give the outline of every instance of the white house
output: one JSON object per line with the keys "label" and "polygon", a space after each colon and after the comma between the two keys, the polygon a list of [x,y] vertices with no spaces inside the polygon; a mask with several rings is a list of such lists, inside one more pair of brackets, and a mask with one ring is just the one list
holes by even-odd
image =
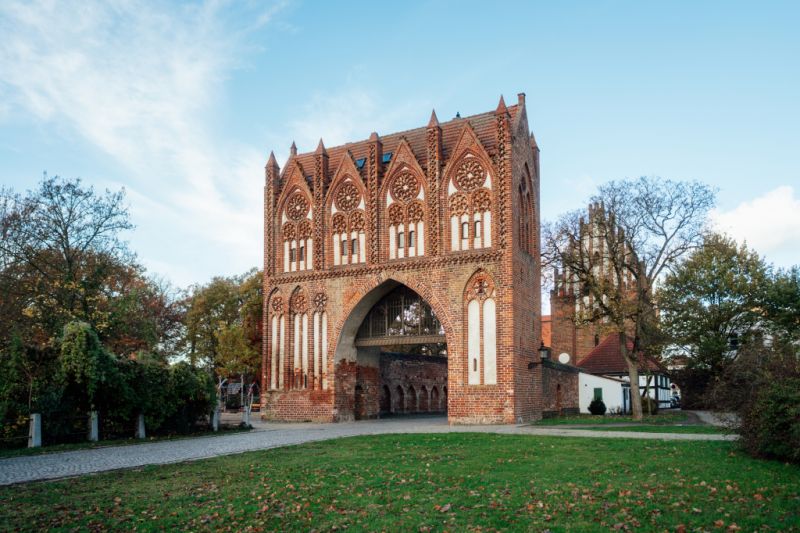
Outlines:
{"label": "white house", "polygon": [[624,410],[626,396],[627,382],[619,379],[604,376],[596,375],[581,371],[579,375],[579,408],[581,413],[589,413],[589,404],[595,399],[601,399],[606,406],[607,413],[615,412]]}
{"label": "white house", "polygon": [[[616,333],[607,336],[584,357],[577,364],[581,371],[598,377],[609,378],[619,382],[623,388],[622,410],[627,413],[630,409],[630,388],[627,364],[624,359],[620,350],[619,337]],[[647,390],[649,396],[657,401],[660,408],[669,408],[672,395],[671,381],[668,375],[668,370],[649,357],[640,357],[639,380],[639,387],[642,394]],[[634,349],[629,339],[628,351]],[[604,398],[607,408],[611,410],[609,403]],[[581,403],[581,413],[583,408]]]}

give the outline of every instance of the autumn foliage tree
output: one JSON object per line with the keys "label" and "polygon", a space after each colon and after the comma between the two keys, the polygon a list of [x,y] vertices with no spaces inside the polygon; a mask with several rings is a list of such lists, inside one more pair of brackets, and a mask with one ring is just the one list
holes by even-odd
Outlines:
{"label": "autumn foliage tree", "polygon": [[90,329],[104,348],[121,357],[139,357],[146,354],[164,362],[174,352],[178,335],[182,327],[182,311],[175,293],[167,284],[148,277],[121,236],[132,227],[125,202],[124,190],[98,192],[78,179],[45,176],[34,189],[21,193],[8,189],[0,189],[0,373],[9,379],[0,390],[0,412],[38,409],[55,388],[54,380],[58,373],[65,327],[78,322]]}
{"label": "autumn foliage tree", "polygon": [[631,390],[632,415],[636,419],[643,418],[639,380],[640,357],[658,342],[657,312],[653,288],[666,272],[678,263],[679,259],[701,245],[706,234],[707,215],[715,200],[714,192],[706,185],[696,182],[679,182],[653,177],[643,177],[636,180],[615,181],[601,186],[591,202],[602,214],[585,221],[585,212],[577,211],[566,214],[548,227],[544,233],[545,263],[562,268],[565,274],[578,289],[579,296],[593,302],[576,313],[574,321],[599,324],[606,333],[619,335],[620,349],[628,367]]}
{"label": "autumn foliage tree", "polygon": [[186,301],[185,350],[192,364],[206,366],[222,376],[241,375],[257,376],[260,364],[262,301],[262,273],[254,269],[240,276],[217,277],[207,284],[192,287]]}

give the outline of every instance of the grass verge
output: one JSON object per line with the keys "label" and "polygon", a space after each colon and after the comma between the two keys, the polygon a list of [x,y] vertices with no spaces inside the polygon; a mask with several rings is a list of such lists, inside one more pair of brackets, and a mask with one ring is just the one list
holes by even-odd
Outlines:
{"label": "grass verge", "polygon": [[0,521],[7,529],[120,530],[229,530],[282,531],[346,529],[396,531],[591,530],[639,528],[650,530],[671,530],[684,526],[686,530],[738,529],[800,530],[800,467],[745,457],[729,442],[680,442],[561,438],[466,433],[462,434],[369,436],[340,439],[174,465],[164,465],[58,481],[0,488]]}
{"label": "grass verge", "polygon": [[730,430],[720,427],[705,425],[633,425],[629,426],[597,426],[582,428],[587,430],[598,431],[627,432],[667,433],[698,434],[731,434]]}
{"label": "grass verge", "polygon": [[630,423],[639,423],[648,425],[672,424],[686,421],[689,416],[685,413],[664,413],[666,414],[645,415],[641,422],[634,421],[632,417],[628,415],[612,415],[598,416],[585,414],[544,419],[534,423],[534,425],[540,426],[569,425],[607,424]]}

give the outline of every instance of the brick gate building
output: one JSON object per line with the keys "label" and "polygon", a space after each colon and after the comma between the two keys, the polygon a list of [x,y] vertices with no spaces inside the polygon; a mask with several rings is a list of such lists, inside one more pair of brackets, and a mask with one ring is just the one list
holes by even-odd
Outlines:
{"label": "brick gate building", "polygon": [[447,412],[450,423],[511,423],[539,418],[553,406],[552,391],[558,388],[558,408],[578,406],[575,375],[540,361],[539,151],[528,126],[523,93],[516,105],[506,106],[502,97],[496,110],[439,124],[435,112],[425,127],[325,149],[322,140],[314,153],[298,154],[294,145],[282,170],[271,153],[266,169],[265,200],[263,416],[270,419],[338,421],[414,412]]}

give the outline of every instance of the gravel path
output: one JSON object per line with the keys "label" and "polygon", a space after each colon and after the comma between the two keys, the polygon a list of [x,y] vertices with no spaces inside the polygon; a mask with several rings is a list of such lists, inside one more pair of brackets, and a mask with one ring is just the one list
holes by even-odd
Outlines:
{"label": "gravel path", "polygon": [[572,437],[683,440],[736,440],[734,435],[618,432],[524,426],[449,426],[445,417],[419,417],[331,424],[294,424],[253,422],[256,429],[245,433],[128,445],[0,459],[0,485],[67,477],[154,464],[167,464],[329,439],[352,436],[397,433],[423,433],[478,432],[543,436],[565,436]]}

